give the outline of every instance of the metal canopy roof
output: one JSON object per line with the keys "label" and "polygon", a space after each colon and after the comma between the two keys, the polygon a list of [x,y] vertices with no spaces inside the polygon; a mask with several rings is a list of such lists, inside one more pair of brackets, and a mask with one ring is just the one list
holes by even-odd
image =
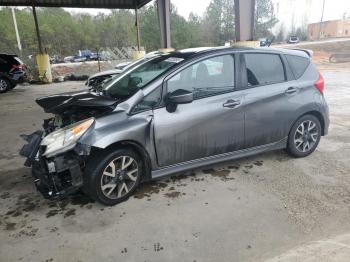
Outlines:
{"label": "metal canopy roof", "polygon": [[116,9],[132,9],[139,8],[150,2],[152,0],[0,0],[0,6],[27,6],[48,7],[60,7],[83,8],[95,8]]}

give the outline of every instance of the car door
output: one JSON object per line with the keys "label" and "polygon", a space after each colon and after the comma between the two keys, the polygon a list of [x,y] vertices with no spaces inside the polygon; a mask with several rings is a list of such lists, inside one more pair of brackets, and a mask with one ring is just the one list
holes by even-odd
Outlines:
{"label": "car door", "polygon": [[241,92],[235,90],[236,83],[234,75],[235,67],[235,62],[233,54],[225,54],[200,59],[171,74],[164,82],[165,93],[169,94],[177,90],[181,89],[193,92],[194,99],[191,103],[185,104],[178,104],[174,112],[169,112],[166,107],[160,108],[154,110],[154,129],[155,145],[158,163],[161,167],[197,159],[234,151],[242,148],[244,143],[244,115],[240,106],[242,103],[243,97]]}
{"label": "car door", "polygon": [[245,53],[243,60],[246,66],[246,74],[243,81],[246,87],[245,106],[244,104],[245,116],[245,147],[248,148],[267,144],[281,140],[287,136],[294,116],[294,112],[300,103],[297,95],[299,91],[298,84],[292,77],[289,68],[282,55],[277,53]]}

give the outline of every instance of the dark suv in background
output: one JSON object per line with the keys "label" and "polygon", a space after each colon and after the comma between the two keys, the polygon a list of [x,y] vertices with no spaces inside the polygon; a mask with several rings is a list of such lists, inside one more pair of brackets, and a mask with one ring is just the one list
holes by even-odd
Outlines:
{"label": "dark suv in background", "polygon": [[27,76],[26,73],[26,65],[19,59],[17,55],[4,54],[0,54],[0,93],[3,93],[8,91],[9,90],[14,88],[17,84],[25,81]]}
{"label": "dark suv in background", "polygon": [[190,49],[160,54],[122,73],[100,90],[81,91],[39,98],[37,102],[46,112],[56,115],[50,119],[45,120],[44,128],[25,138],[30,143],[23,147],[21,154],[28,157],[26,165],[32,167],[36,185],[46,198],[60,198],[81,189],[93,198],[106,205],[114,205],[128,198],[141,182],[199,167],[277,149],[285,149],[293,157],[306,157],[315,150],[322,136],[327,134],[329,122],[327,105],[323,95],[324,83],[322,76],[311,61],[309,51],[263,48],[237,48],[212,48]]}

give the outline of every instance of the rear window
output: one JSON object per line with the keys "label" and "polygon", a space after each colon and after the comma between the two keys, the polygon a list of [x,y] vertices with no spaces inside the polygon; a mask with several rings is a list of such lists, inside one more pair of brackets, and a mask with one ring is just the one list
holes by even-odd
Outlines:
{"label": "rear window", "polygon": [[304,57],[293,55],[285,55],[286,58],[288,62],[291,67],[293,72],[296,79],[300,78],[303,74],[308,66],[310,62],[310,60],[309,59]]}
{"label": "rear window", "polygon": [[257,54],[245,54],[245,59],[246,63],[247,73],[248,86],[255,86],[264,85],[282,82],[286,80],[285,76],[284,69],[280,56],[277,54]]}

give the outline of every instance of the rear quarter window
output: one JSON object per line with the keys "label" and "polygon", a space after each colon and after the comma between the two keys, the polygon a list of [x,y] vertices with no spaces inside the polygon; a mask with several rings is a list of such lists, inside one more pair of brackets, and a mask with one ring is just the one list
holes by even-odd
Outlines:
{"label": "rear quarter window", "polygon": [[285,55],[286,58],[291,68],[296,79],[300,78],[303,74],[310,63],[310,60],[307,58],[299,56],[293,55]]}
{"label": "rear quarter window", "polygon": [[245,54],[245,58],[247,74],[248,86],[252,87],[253,86],[265,85],[283,82],[286,80],[284,69],[284,67],[281,60],[280,55],[276,54],[252,53]]}

